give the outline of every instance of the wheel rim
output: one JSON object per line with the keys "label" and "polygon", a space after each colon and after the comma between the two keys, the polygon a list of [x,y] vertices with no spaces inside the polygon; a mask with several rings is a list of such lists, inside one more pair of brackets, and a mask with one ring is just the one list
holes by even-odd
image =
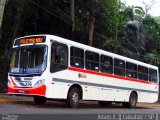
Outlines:
{"label": "wheel rim", "polygon": [[73,93],[72,98],[73,104],[74,104],[78,103],[79,99],[79,97],[78,93]]}

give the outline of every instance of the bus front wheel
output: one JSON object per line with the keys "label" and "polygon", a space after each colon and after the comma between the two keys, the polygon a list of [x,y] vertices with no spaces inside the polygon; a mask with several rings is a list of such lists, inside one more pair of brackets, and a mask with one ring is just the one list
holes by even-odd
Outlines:
{"label": "bus front wheel", "polygon": [[79,106],[80,96],[80,92],[78,88],[76,87],[70,89],[68,94],[66,103],[68,107],[73,108],[77,108]]}
{"label": "bus front wheel", "polygon": [[39,97],[34,97],[34,103],[37,105],[42,105],[46,103],[46,98],[45,97],[41,97],[37,96]]}

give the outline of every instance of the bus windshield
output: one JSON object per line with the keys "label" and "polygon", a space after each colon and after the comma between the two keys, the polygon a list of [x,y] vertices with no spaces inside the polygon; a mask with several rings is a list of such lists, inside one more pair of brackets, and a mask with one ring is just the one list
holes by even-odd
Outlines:
{"label": "bus windshield", "polygon": [[47,62],[47,46],[43,45],[38,45],[40,46],[27,46],[15,48],[13,50],[11,61],[10,69],[10,73],[14,73],[25,74],[29,73],[28,74],[42,73],[46,68]]}

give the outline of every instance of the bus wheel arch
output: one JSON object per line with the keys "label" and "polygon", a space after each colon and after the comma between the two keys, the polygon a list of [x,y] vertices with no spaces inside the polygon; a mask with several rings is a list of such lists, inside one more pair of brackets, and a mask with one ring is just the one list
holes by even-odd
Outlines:
{"label": "bus wheel arch", "polygon": [[132,91],[130,94],[129,98],[129,102],[126,102],[122,103],[123,107],[130,108],[135,108],[138,100],[138,95],[136,91]]}
{"label": "bus wheel arch", "polygon": [[70,87],[68,91],[66,103],[67,106],[71,108],[77,108],[79,105],[79,101],[82,100],[82,95],[83,95],[82,91],[83,93],[82,88],[79,84],[74,84],[71,86]]}

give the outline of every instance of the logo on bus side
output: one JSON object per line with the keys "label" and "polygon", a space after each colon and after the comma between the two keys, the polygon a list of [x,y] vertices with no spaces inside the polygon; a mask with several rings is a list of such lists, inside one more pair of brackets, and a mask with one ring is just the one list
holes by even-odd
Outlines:
{"label": "logo on bus side", "polygon": [[87,75],[84,73],[79,73],[78,76],[80,78],[87,78]]}

